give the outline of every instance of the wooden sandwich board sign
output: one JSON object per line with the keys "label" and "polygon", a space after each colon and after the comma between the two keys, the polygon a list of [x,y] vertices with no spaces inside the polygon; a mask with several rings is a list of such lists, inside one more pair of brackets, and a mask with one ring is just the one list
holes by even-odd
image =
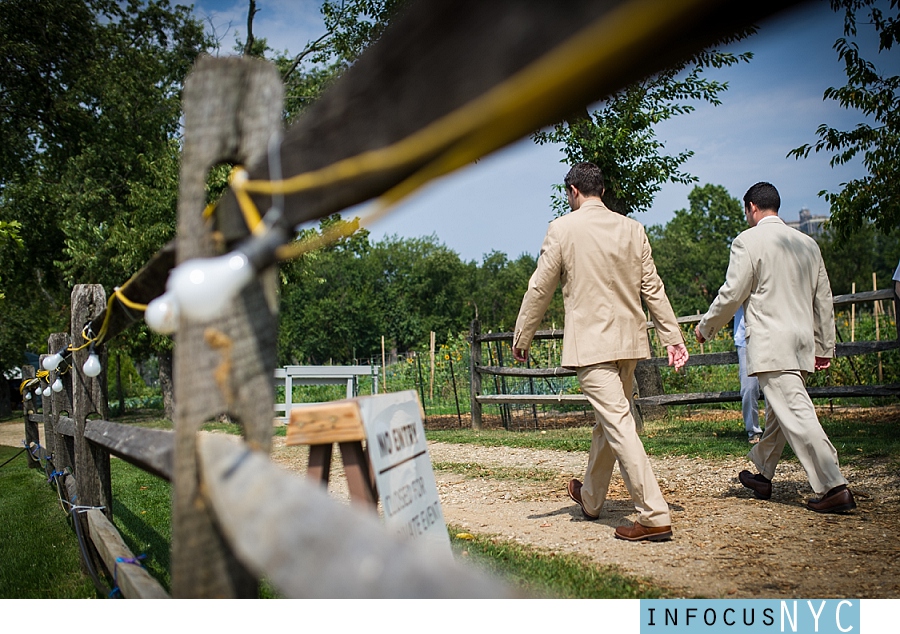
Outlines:
{"label": "wooden sandwich board sign", "polygon": [[431,552],[452,558],[450,542],[442,511],[426,440],[419,402],[415,390],[359,398],[360,411],[366,431],[369,460],[373,469],[376,487],[381,498],[385,524],[392,531],[405,537],[423,542]]}
{"label": "wooden sandwich board sign", "polygon": [[[421,410],[416,392],[411,390],[293,408],[285,440],[287,445],[310,444],[310,460],[308,475],[327,484],[333,443],[337,442],[341,449],[352,500],[375,503],[375,490],[380,495],[385,525],[389,531],[418,542],[435,556],[453,558],[426,442]],[[361,442],[365,438],[368,447],[363,451]],[[374,477],[374,482],[370,481],[370,472]]]}

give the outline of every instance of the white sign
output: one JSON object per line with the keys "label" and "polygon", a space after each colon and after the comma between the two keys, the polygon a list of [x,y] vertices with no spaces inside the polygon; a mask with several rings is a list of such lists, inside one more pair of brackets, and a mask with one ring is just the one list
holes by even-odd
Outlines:
{"label": "white sign", "polygon": [[449,536],[443,516],[426,440],[416,392],[411,390],[359,399],[360,412],[366,431],[369,459],[375,474],[376,485],[382,502],[385,525],[399,535],[424,542],[432,552],[452,558]]}

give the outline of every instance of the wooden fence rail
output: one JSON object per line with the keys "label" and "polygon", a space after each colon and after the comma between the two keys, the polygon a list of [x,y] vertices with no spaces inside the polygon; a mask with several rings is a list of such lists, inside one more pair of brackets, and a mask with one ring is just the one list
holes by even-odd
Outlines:
{"label": "wooden fence rail", "polygon": [[[484,405],[551,405],[555,404],[588,405],[588,399],[581,394],[483,394],[482,389],[484,376],[535,378],[575,377],[575,370],[563,367],[532,368],[511,366],[483,365],[482,345],[493,342],[512,341],[514,332],[487,333],[481,334],[477,320],[472,325],[470,336],[470,392],[472,425],[474,429],[482,429],[482,409]],[[651,394],[638,380],[640,396],[633,400],[638,409],[656,406],[697,404],[723,402],[737,402],[741,400],[740,391],[726,391],[682,394]],[[881,397],[900,396],[900,384],[871,385],[812,387],[807,390],[813,398],[860,397]],[[900,348],[900,324],[898,324],[896,338],[884,341],[838,342],[835,348],[836,358],[876,353]],[[900,304],[895,288],[835,296],[833,300],[835,307],[859,303],[892,300],[896,311]],[[691,355],[687,366],[732,365],[739,363],[736,351]],[[536,331],[534,340],[554,340],[563,338],[563,329]],[[668,360],[665,356],[638,361],[638,368],[668,366]],[[703,315],[691,315],[677,318],[680,324],[698,323]],[[652,322],[647,322],[648,330],[654,327]]]}
{"label": "wooden fence rail", "polygon": [[[107,302],[102,286],[80,284],[73,289],[70,332],[51,335],[45,357],[66,349],[69,358],[56,370],[36,372],[31,366],[23,369],[29,395],[24,416],[26,442],[33,467],[43,466],[73,518],[78,538],[85,547],[84,569],[98,580],[103,570],[115,583],[118,597],[160,598],[169,596],[139,563],[114,526],[110,464],[112,455],[172,483],[171,595],[175,597],[257,597],[261,577],[266,577],[284,597],[377,598],[497,598],[513,596],[505,584],[457,563],[428,556],[420,546],[388,533],[371,508],[348,506],[328,496],[320,485],[277,468],[268,457],[273,431],[275,349],[277,324],[274,267],[268,268],[237,296],[222,316],[202,323],[181,316],[174,355],[175,403],[174,431],[143,429],[108,421],[106,371],[90,378],[81,368],[90,353],[96,353],[105,368],[105,340],[124,331],[136,318],[123,302]],[[196,64],[184,88],[185,131],[178,209],[178,240],[165,248],[126,284],[129,301],[142,303],[161,295],[172,263],[219,254],[223,246],[200,212],[205,206],[206,171],[223,160],[251,165],[263,155],[281,126],[281,82],[275,67],[261,60],[237,58],[201,58]],[[244,437],[233,442],[201,434],[200,426],[224,413],[241,423]],[[250,228],[221,209],[218,224],[244,227],[233,240],[247,237]],[[64,389],[43,396],[43,413],[37,413],[35,402],[59,375]],[[46,446],[41,446],[38,425],[43,424]]]}

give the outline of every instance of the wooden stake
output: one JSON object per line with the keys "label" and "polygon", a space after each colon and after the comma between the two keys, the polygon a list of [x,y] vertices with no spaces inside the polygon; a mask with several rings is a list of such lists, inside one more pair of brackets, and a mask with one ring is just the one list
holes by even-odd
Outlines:
{"label": "wooden stake", "polygon": [[430,337],[430,386],[429,399],[433,401],[434,398],[433,393],[434,382],[435,366],[435,332],[431,330]]}
{"label": "wooden stake", "polygon": [[[875,319],[876,341],[880,341],[880,334],[879,313],[881,308],[880,301],[875,301],[874,304],[873,311]],[[878,382],[883,383],[882,355],[881,352],[877,352],[878,360]],[[872,275],[873,291],[877,291],[877,276],[874,271]]]}
{"label": "wooden stake", "polygon": [[[855,315],[856,311],[855,308],[856,304],[854,302],[851,306],[851,342],[855,342]],[[854,281],[851,287],[851,294],[856,294],[856,285]]]}
{"label": "wooden stake", "polygon": [[388,392],[388,388],[386,380],[386,367],[385,344],[385,338],[382,334],[381,341],[382,363],[382,376],[383,390],[386,394]]}

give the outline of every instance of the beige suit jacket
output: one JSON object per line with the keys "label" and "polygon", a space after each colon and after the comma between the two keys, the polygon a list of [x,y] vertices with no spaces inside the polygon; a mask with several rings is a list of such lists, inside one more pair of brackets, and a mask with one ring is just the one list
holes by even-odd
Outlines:
{"label": "beige suit jacket", "polygon": [[641,223],[609,210],[598,198],[589,198],[578,209],[550,223],[536,268],[524,297],[516,323],[513,346],[526,351],[557,287],[561,283],[565,309],[563,348],[561,364],[567,367],[581,367],[623,359],[642,359],[650,356],[646,319],[641,302],[646,303],[663,345],[675,345],[683,342],[683,337],[655,266],[645,231]]}
{"label": "beige suit jacket", "polygon": [[814,372],[814,356],[832,358],[834,350],[834,317],[831,288],[818,245],[812,238],[788,226],[777,215],[762,218],[756,226],[743,232],[733,241],[725,283],[698,326],[701,334],[708,339],[730,320],[739,305],[744,304],[747,347],[748,373],[794,370]]}

